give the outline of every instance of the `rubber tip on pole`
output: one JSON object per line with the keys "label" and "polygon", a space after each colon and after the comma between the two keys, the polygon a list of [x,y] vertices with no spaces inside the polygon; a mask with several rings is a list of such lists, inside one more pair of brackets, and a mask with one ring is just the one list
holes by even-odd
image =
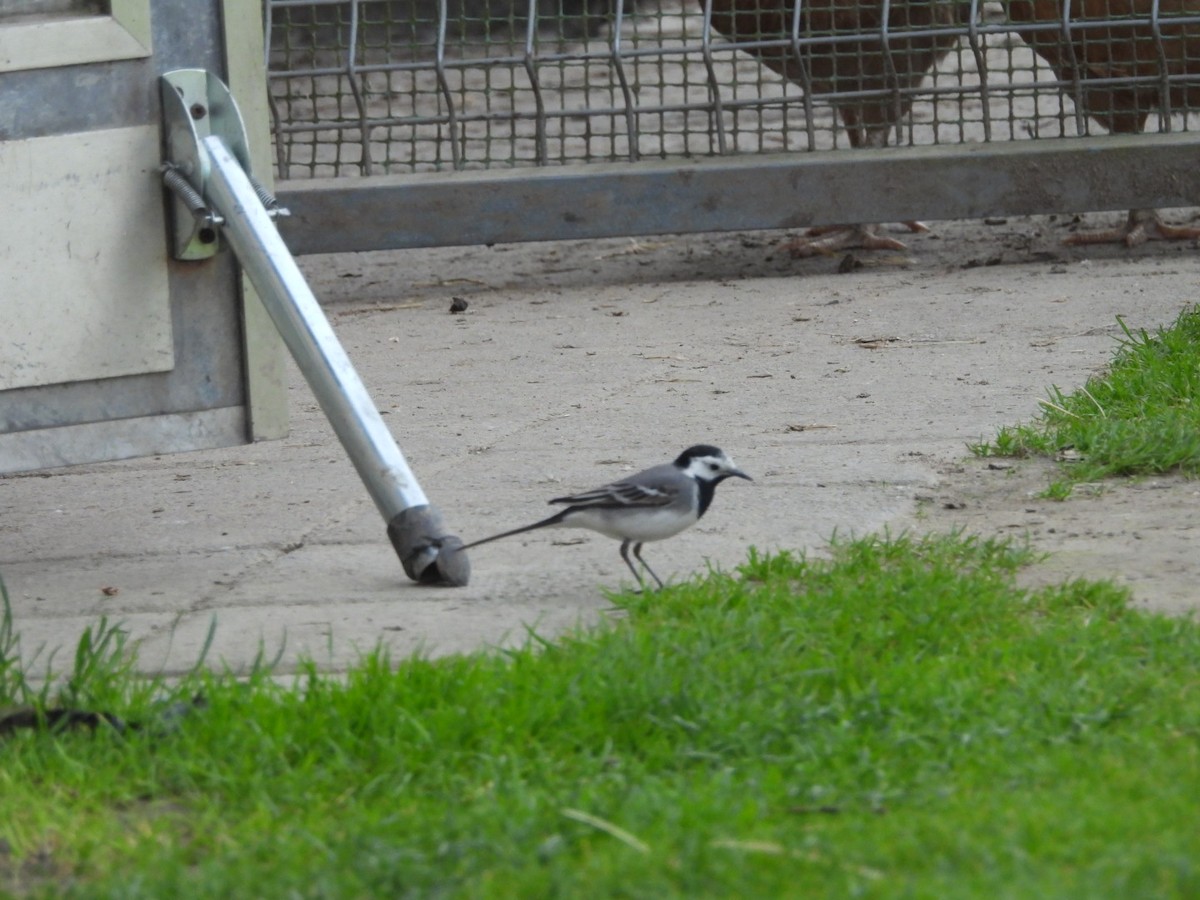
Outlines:
{"label": "rubber tip on pole", "polygon": [[456,587],[467,586],[470,576],[470,565],[467,555],[460,549],[463,543],[459,537],[445,534],[441,517],[431,505],[409,507],[397,514],[387,525],[387,533],[407,575],[420,584]]}

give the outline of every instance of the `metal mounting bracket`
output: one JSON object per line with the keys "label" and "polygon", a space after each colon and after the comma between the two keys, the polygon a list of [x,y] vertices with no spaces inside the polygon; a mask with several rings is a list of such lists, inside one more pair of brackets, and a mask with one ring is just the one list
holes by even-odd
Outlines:
{"label": "metal mounting bracket", "polygon": [[285,216],[289,214],[253,175],[243,119],[229,88],[217,77],[204,69],[181,69],[165,73],[160,80],[166,148],[166,161],[162,167],[163,181],[175,196],[172,213],[173,256],[180,260],[200,260],[212,257],[220,250],[219,227],[225,222],[207,203],[211,166],[209,156],[202,146],[203,139],[214,135],[220,137],[249,177],[255,192],[271,216]]}

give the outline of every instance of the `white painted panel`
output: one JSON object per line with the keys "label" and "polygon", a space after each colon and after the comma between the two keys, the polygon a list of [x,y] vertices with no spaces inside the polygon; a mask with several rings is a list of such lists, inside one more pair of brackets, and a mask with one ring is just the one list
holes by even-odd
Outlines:
{"label": "white painted panel", "polygon": [[110,0],[111,14],[70,17],[59,15],[22,15],[25,9],[38,13],[38,7],[7,4],[0,5],[0,72],[81,64],[85,63],[147,57],[151,55],[149,0]]}
{"label": "white painted panel", "polygon": [[167,275],[167,243],[158,167],[161,155],[157,126],[136,127],[0,142],[0,321],[0,390],[168,370],[174,366]]}

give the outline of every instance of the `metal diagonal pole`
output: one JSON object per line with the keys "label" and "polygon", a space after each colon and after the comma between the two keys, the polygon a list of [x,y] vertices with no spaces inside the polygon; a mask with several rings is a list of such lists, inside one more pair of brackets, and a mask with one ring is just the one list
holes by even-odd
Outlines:
{"label": "metal diagonal pole", "polygon": [[252,283],[388,525],[388,534],[410,578],[421,582],[462,586],[469,580],[469,564],[464,553],[456,552],[461,540],[444,534],[439,516],[431,506],[393,438],[248,177],[222,137],[215,134],[202,139],[211,163],[208,192],[212,205],[224,218],[223,234]]}

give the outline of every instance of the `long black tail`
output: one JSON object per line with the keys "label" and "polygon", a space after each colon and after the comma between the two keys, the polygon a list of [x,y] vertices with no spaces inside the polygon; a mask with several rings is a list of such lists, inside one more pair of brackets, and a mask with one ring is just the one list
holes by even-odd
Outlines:
{"label": "long black tail", "polygon": [[490,536],[464,545],[457,549],[461,551],[504,538],[550,526],[560,524],[572,509],[568,508],[538,522]]}

